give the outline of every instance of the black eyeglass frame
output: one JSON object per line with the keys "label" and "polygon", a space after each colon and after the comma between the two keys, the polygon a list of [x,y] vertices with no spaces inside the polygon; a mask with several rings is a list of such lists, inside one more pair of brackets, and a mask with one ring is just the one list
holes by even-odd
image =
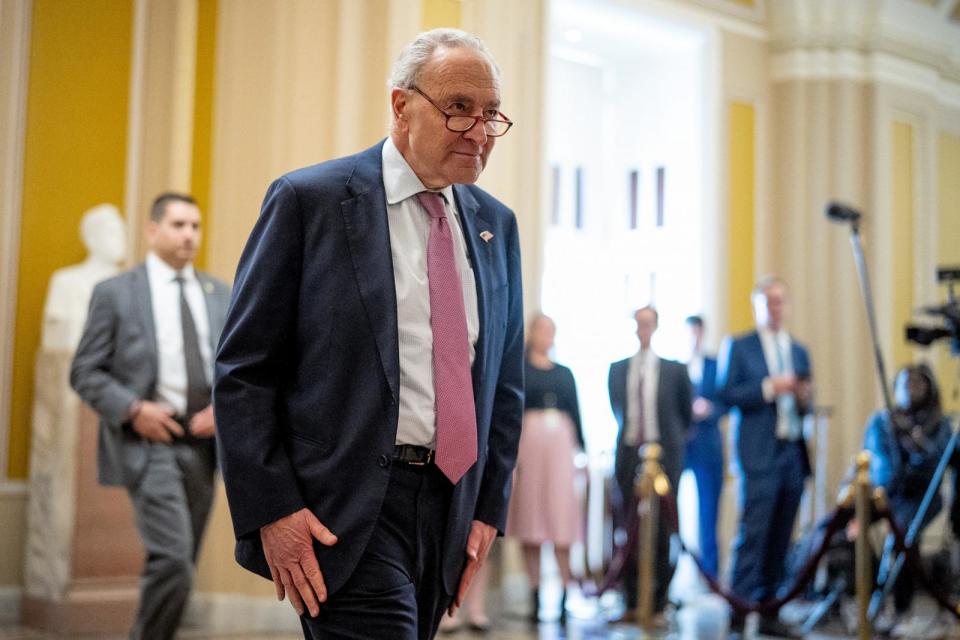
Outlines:
{"label": "black eyeglass frame", "polygon": [[[512,127],[514,123],[510,118],[498,110],[498,114],[501,118],[489,118],[481,115],[477,116],[473,116],[461,114],[452,114],[447,112],[425,93],[415,85],[410,88],[420,95],[445,116],[445,126],[450,131],[458,133],[465,133],[471,130],[480,122],[486,123],[489,122],[504,123],[507,127],[500,133],[495,133],[488,130],[484,127],[485,135],[492,137],[499,137],[505,135]],[[450,118],[455,117],[472,119],[473,123],[465,129],[455,129],[450,126]]]}

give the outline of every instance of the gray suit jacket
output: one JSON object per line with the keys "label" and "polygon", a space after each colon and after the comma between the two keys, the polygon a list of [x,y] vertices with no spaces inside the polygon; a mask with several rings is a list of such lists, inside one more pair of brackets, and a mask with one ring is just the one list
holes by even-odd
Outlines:
{"label": "gray suit jacket", "polygon": [[[98,456],[98,471],[101,484],[128,486],[137,482],[144,469],[147,457],[147,443],[131,429],[128,419],[129,407],[135,400],[153,400],[158,376],[158,350],[153,318],[150,287],[145,264],[140,265],[98,284],[92,294],[86,325],[71,366],[70,382],[73,388],[100,416]],[[230,296],[230,287],[224,283],[203,273],[196,272],[203,290],[209,320],[211,349],[214,354],[222,330]]]}

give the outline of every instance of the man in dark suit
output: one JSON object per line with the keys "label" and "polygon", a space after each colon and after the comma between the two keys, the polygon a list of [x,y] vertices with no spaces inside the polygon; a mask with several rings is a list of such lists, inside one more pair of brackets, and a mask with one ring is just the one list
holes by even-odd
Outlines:
{"label": "man in dark suit", "polygon": [[[645,306],[635,313],[640,349],[634,356],[614,363],[610,367],[608,381],[611,405],[619,427],[614,472],[620,494],[619,519],[624,526],[630,519],[629,514],[637,509],[633,488],[640,461],[638,454],[640,447],[649,442],[659,442],[663,451],[661,463],[673,489],[677,488],[683,465],[683,457],[692,416],[692,398],[690,381],[684,364],[658,357],[650,344],[658,325],[658,312],[651,306]],[[658,529],[654,598],[654,612],[661,615],[666,606],[669,584],[675,567],[670,557],[670,530],[662,521]],[[622,618],[624,622],[635,622],[638,597],[636,556],[625,564],[623,580],[627,610]]]}
{"label": "man in dark suit", "polygon": [[[731,408],[731,424],[736,452],[736,462],[742,476],[739,530],[733,545],[731,589],[739,597],[749,600],[762,600],[774,597],[784,574],[784,564],[805,481],[810,472],[801,419],[809,410],[811,398],[811,365],[807,350],[785,331],[786,285],[778,278],[768,277],[757,282],[752,294],[757,330],[725,342],[718,370],[719,399]],[[793,633],[773,615],[760,618],[760,633],[791,638]],[[743,630],[743,616],[733,615],[730,626],[734,631]]]}
{"label": "man in dark suit", "polygon": [[232,304],[218,353],[215,398],[222,467],[237,541],[236,556],[241,565],[273,581],[300,615],[305,637],[428,638],[434,635],[444,610],[457,608],[496,535],[504,530],[523,407],[523,338],[520,257],[516,219],[510,210],[474,185],[498,137],[511,126],[500,110],[499,71],[481,40],[453,28],[424,32],[402,52],[391,74],[391,136],[364,152],[285,174],[271,185],[239,265]]}
{"label": "man in dark suit", "polygon": [[92,295],[86,325],[71,367],[71,384],[83,400],[100,415],[98,470],[101,484],[127,487],[147,557],[142,580],[140,602],[131,639],[173,639],[190,594],[195,559],[213,499],[215,425],[210,394],[215,346],[223,326],[230,294],[227,284],[194,270],[192,265],[200,240],[200,211],[191,196],[167,192],[155,198],[146,231],[150,250],[143,264],[96,285]]}
{"label": "man in dark suit", "polygon": [[685,319],[691,335],[691,357],[686,366],[692,384],[694,398],[692,407],[693,423],[691,438],[686,447],[685,466],[693,472],[696,480],[698,493],[698,514],[700,555],[703,568],[715,578],[718,574],[718,554],[716,530],[723,479],[723,445],[718,423],[725,410],[717,400],[715,383],[717,363],[715,358],[703,352],[704,322],[701,316],[695,315]]}

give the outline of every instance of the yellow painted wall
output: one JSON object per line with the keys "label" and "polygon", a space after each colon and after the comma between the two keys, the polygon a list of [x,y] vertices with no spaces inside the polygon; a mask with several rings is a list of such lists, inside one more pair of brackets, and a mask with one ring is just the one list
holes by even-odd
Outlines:
{"label": "yellow painted wall", "polygon": [[[941,134],[938,143],[938,198],[939,208],[937,265],[960,265],[960,196],[960,135]],[[957,395],[958,360],[949,356],[947,343],[942,342],[935,347],[938,351],[937,362],[937,373],[942,389],[945,408],[950,411],[960,411],[960,399]],[[945,287],[940,287],[940,301],[945,299]]]}
{"label": "yellow painted wall", "polygon": [[912,349],[903,337],[902,327],[910,321],[913,315],[914,297],[913,277],[915,272],[913,223],[914,216],[913,126],[895,121],[892,126],[891,184],[892,192],[892,236],[891,257],[893,261],[892,291],[892,343],[888,352],[892,355],[892,372],[913,360]]}
{"label": "yellow painted wall", "polygon": [[128,0],[86,0],[77,3],[58,0],[34,0],[32,16],[16,322],[7,477],[20,480],[28,476],[28,458],[35,354],[38,347],[42,311],[47,283],[54,270],[82,260],[85,254],[77,229],[83,211],[100,202],[123,203],[125,168],[128,92],[131,50],[132,3]]}
{"label": "yellow painted wall", "polygon": [[[194,105],[191,191],[204,215],[204,229],[212,229],[210,204],[214,92],[217,12],[218,8],[218,0],[198,0],[197,35]],[[205,233],[195,264],[202,269],[206,267],[209,242]]]}
{"label": "yellow painted wall", "polygon": [[459,28],[461,24],[461,4],[460,0],[422,0],[422,28],[425,30],[442,27],[452,27]]}
{"label": "yellow painted wall", "polygon": [[750,301],[750,295],[755,279],[754,267],[755,223],[755,140],[756,114],[753,104],[731,101],[729,108],[729,198],[728,206],[729,218],[728,247],[729,299],[728,326],[731,333],[746,331],[754,324]]}

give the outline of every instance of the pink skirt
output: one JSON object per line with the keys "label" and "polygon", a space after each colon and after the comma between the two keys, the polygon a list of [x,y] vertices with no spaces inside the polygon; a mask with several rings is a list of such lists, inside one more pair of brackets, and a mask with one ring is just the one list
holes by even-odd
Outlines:
{"label": "pink skirt", "polygon": [[539,544],[549,541],[559,546],[568,546],[583,539],[582,531],[584,526],[581,496],[577,490],[577,470],[573,462],[577,448],[574,423],[566,413],[555,410],[529,410],[524,415],[507,525],[506,534],[528,544]]}

